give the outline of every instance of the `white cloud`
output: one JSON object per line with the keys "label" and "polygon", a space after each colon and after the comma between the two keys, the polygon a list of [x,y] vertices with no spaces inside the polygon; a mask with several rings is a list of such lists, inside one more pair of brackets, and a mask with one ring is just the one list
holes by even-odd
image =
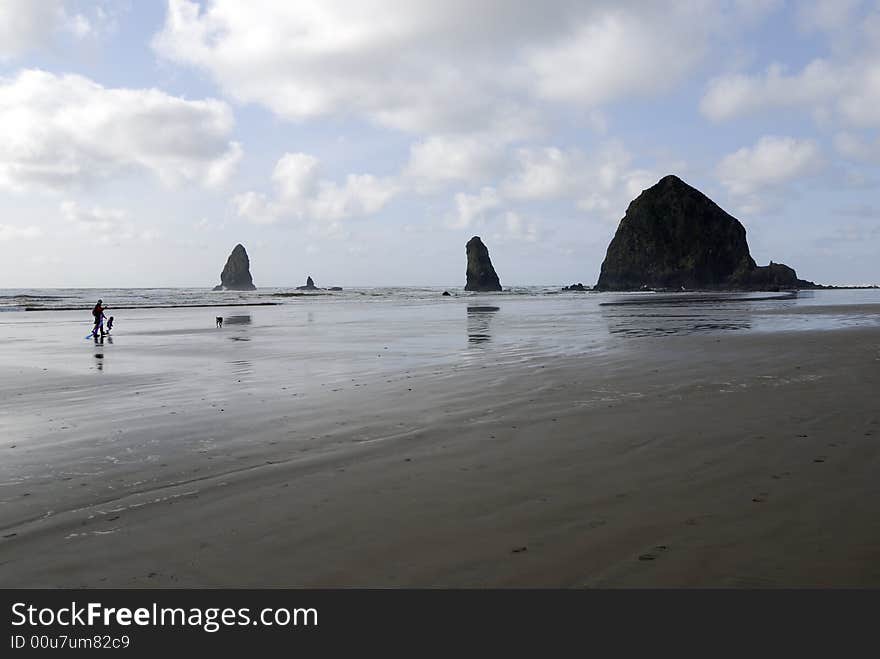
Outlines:
{"label": "white cloud", "polygon": [[755,212],[767,207],[785,185],[814,174],[822,168],[823,162],[819,147],[814,140],[788,137],[764,136],[753,147],[744,147],[724,157],[717,167],[718,178],[733,196],[737,197],[745,210]]}
{"label": "white cloud", "polygon": [[712,79],[699,107],[704,115],[715,121],[721,121],[765,110],[803,107],[813,109],[817,103],[825,102],[843,91],[847,83],[832,64],[822,59],[817,59],[810,63],[798,74],[788,75],[780,65],[772,65],[762,75],[752,76],[736,74]]}
{"label": "white cloud", "polygon": [[500,238],[507,239],[516,241],[533,243],[538,241],[539,235],[537,225],[533,222],[528,222],[515,212],[509,211],[503,216],[503,226],[504,230]]}
{"label": "white cloud", "polygon": [[264,194],[252,191],[233,196],[233,204],[238,215],[258,224],[274,223],[286,217],[332,222],[348,218],[371,215],[382,209],[400,190],[400,185],[394,179],[376,177],[369,174],[349,174],[343,183],[319,178],[319,160],[313,156],[303,153],[285,153],[278,161],[273,171],[272,178],[276,193],[271,199]]}
{"label": "white cloud", "polygon": [[839,153],[849,159],[859,161],[874,163],[880,163],[880,139],[874,138],[873,139],[863,135],[857,135],[847,132],[841,132],[835,136],[834,143],[835,147]]}
{"label": "white cloud", "polygon": [[298,203],[312,196],[318,184],[318,159],[308,154],[302,153],[286,153],[278,161],[273,171],[272,178],[277,188],[279,198],[283,200]]}
{"label": "white cloud", "polygon": [[808,33],[817,31],[826,32],[832,32],[850,27],[854,19],[854,15],[863,3],[863,0],[799,0],[796,7],[797,15],[797,22],[800,29]]}
{"label": "white cloud", "polygon": [[472,184],[484,182],[497,175],[504,165],[504,147],[503,140],[491,135],[434,135],[410,146],[409,161],[405,169],[405,176],[414,180],[417,187],[426,191],[434,190],[440,185],[455,181],[464,181]]}
{"label": "white cloud", "polygon": [[0,5],[0,59],[16,56],[46,43],[62,25],[64,20],[63,0],[4,0]]}
{"label": "white cloud", "polygon": [[516,156],[518,165],[516,172],[504,182],[505,195],[515,199],[557,199],[574,193],[586,169],[585,158],[577,151],[566,151],[553,147],[540,149],[519,149]]}
{"label": "white cloud", "polygon": [[61,203],[60,210],[63,218],[81,231],[94,231],[105,233],[120,229],[129,216],[124,210],[112,209],[96,206],[89,208],[83,208],[75,201],[68,200]]}
{"label": "white cloud", "polygon": [[58,75],[38,70],[24,70],[14,77],[0,79],[0,188],[19,190],[34,188],[56,190],[84,184],[134,171],[149,171],[170,185],[186,182],[197,182],[210,186],[220,184],[228,178],[241,156],[241,146],[229,140],[233,127],[232,113],[226,104],[216,100],[191,101],[171,96],[155,89],[106,88],[79,75]]}
{"label": "white cloud", "polygon": [[813,59],[799,71],[791,72],[779,63],[770,64],[763,72],[755,74],[736,73],[719,76],[710,81],[700,104],[702,113],[714,121],[722,121],[753,114],[782,110],[798,110],[812,114],[820,124],[861,128],[880,126],[880,12],[861,15],[856,11],[862,3],[815,1],[797,4],[797,19],[802,28],[830,33],[833,56]]}
{"label": "white cloud", "polygon": [[365,0],[355,3],[345,0],[301,0],[293,4],[268,0],[211,0],[201,5],[190,0],[169,0],[165,23],[152,44],[161,57],[206,71],[227,93],[242,103],[258,103],[287,119],[300,120],[329,115],[352,115],[404,131],[451,133],[470,131],[501,130],[511,136],[534,133],[541,106],[535,95],[550,102],[590,107],[634,95],[654,94],[671,88],[699,63],[717,35],[728,33],[737,20],[763,11],[764,2],[715,3],[704,0],[659,3],[631,0],[580,2],[573,0],[492,0],[476,3],[464,0]]}
{"label": "white cloud", "polygon": [[530,73],[532,87],[539,96],[553,101],[569,101],[588,106],[596,106],[627,95],[647,95],[668,89],[680,81],[686,72],[692,69],[704,54],[706,33],[698,29],[699,22],[689,22],[677,6],[671,5],[667,9],[669,15],[656,16],[648,4],[641,12],[611,9],[591,15],[572,32],[556,43],[536,47],[526,54],[526,66]]}
{"label": "white cloud", "polygon": [[89,13],[72,12],[64,6],[69,4],[63,0],[1,0],[0,5],[0,60],[13,58],[44,47],[52,43],[54,39],[66,34],[78,41],[98,36],[115,28],[115,13],[121,10],[118,3],[108,10],[100,4],[91,8]]}
{"label": "white cloud", "polygon": [[659,176],[654,171],[633,167],[632,156],[619,142],[607,141],[588,154],[576,149],[563,150],[557,147],[547,147],[540,149],[519,149],[517,153],[517,168],[501,185],[505,198],[523,201],[544,201],[564,199],[573,199],[580,210],[597,215],[601,220],[615,221],[622,216],[629,201],[658,180]]}
{"label": "white cloud", "polygon": [[31,226],[21,227],[5,224],[0,224],[0,242],[13,241],[24,239],[33,239],[43,236],[43,230],[37,226]]}
{"label": "white cloud", "polygon": [[152,242],[160,237],[160,233],[154,229],[149,227],[138,228],[125,210],[94,205],[85,207],[75,201],[65,200],[59,206],[61,217],[79,233],[87,234],[90,241],[105,244],[115,244],[132,241],[142,242]]}
{"label": "white cloud", "polygon": [[484,220],[488,212],[499,207],[502,202],[495,188],[487,186],[482,188],[477,194],[457,193],[454,198],[456,211],[455,215],[447,220],[447,225],[451,228],[461,229],[469,227],[475,223]]}
{"label": "white cloud", "polygon": [[252,191],[236,194],[232,199],[232,203],[238,216],[242,217],[255,224],[271,224],[277,222],[283,211],[282,207],[278,203],[271,202],[267,199],[266,195]]}
{"label": "white cloud", "polygon": [[332,181],[320,181],[317,195],[310,202],[306,215],[319,220],[337,220],[353,217],[372,215],[382,209],[398,192],[398,186],[392,179],[379,178],[369,174],[349,174],[342,186]]}

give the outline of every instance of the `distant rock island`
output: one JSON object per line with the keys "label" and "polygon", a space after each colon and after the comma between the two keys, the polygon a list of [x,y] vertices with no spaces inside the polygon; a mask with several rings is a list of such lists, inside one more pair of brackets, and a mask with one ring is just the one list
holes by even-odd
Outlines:
{"label": "distant rock island", "polygon": [[296,290],[301,291],[318,291],[322,290],[335,291],[343,291],[342,287],[336,286],[324,289],[317,287],[311,277],[307,276],[306,284],[301,286],[296,287]]}
{"label": "distant rock island", "polygon": [[684,289],[719,290],[766,290],[820,288],[812,282],[798,279],[795,270],[786,265],[771,262],[768,266],[758,267],[750,254],[744,226],[700,191],[690,186],[674,175],[667,175],[631,202],[608,248],[596,290]]}
{"label": "distant rock island", "polygon": [[309,276],[307,276],[306,285],[296,287],[296,290],[318,290],[314,283],[313,279]]}
{"label": "distant rock island", "polygon": [[241,291],[248,291],[256,289],[249,269],[249,258],[243,244],[237,244],[229,256],[221,274],[221,283],[213,288],[214,291],[228,290]]}
{"label": "distant rock island", "polygon": [[481,292],[498,291],[502,290],[498,276],[492,264],[487,247],[483,243],[479,236],[474,236],[466,244],[467,263],[465,291]]}

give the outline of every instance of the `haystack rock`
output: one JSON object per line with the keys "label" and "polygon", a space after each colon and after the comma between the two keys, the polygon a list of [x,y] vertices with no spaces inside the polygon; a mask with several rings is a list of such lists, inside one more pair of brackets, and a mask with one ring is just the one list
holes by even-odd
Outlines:
{"label": "haystack rock", "polygon": [[776,290],[782,288],[815,288],[815,283],[798,279],[793,268],[771,262],[769,266],[758,267],[750,254],[744,226],[702,193],[673,175],[668,175],[631,202],[608,248],[597,286],[598,290],[684,289],[721,290]]}
{"label": "haystack rock", "polygon": [[298,286],[295,290],[318,290],[314,283],[313,279],[308,275],[306,283],[304,286]]}
{"label": "haystack rock", "polygon": [[473,236],[466,245],[467,263],[465,290],[482,292],[502,290],[498,277],[491,262],[487,248],[478,236]]}
{"label": "haystack rock", "polygon": [[242,244],[237,244],[229,256],[221,274],[221,283],[212,290],[216,291],[223,290],[228,290],[247,291],[256,289],[249,268],[249,258],[245,249]]}

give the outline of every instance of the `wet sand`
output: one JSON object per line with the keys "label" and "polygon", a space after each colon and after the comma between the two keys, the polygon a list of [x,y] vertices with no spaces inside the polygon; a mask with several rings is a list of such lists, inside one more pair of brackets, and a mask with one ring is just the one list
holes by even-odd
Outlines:
{"label": "wet sand", "polygon": [[[0,401],[9,414],[0,419],[0,584],[9,587],[360,586],[685,587],[880,586],[880,328],[852,328],[835,330],[626,338],[604,350],[576,355],[540,354],[505,360],[394,361],[395,342],[367,346],[389,365],[364,370],[344,355],[339,373],[314,370],[311,361],[269,363],[283,351],[283,333],[262,335],[263,370],[225,360],[224,367],[174,370],[148,351],[128,356],[129,366],[91,378],[5,355],[0,367]],[[216,348],[195,331],[178,360],[209,358]],[[876,306],[848,311],[877,314]]]}

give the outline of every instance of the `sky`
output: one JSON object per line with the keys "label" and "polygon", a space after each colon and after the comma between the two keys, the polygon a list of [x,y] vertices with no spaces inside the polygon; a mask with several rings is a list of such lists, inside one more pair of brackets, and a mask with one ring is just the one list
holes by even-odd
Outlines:
{"label": "sky", "polygon": [[832,284],[880,283],[880,0],[738,0],[640,1],[530,0],[248,0],[0,0],[0,288],[213,286],[235,243],[246,246],[256,286],[294,286],[311,274],[319,286],[463,286],[466,242],[473,234],[483,237],[504,286],[595,283],[608,244],[630,201],[666,174],[675,173],[743,222],[755,260],[788,263],[804,278]]}

